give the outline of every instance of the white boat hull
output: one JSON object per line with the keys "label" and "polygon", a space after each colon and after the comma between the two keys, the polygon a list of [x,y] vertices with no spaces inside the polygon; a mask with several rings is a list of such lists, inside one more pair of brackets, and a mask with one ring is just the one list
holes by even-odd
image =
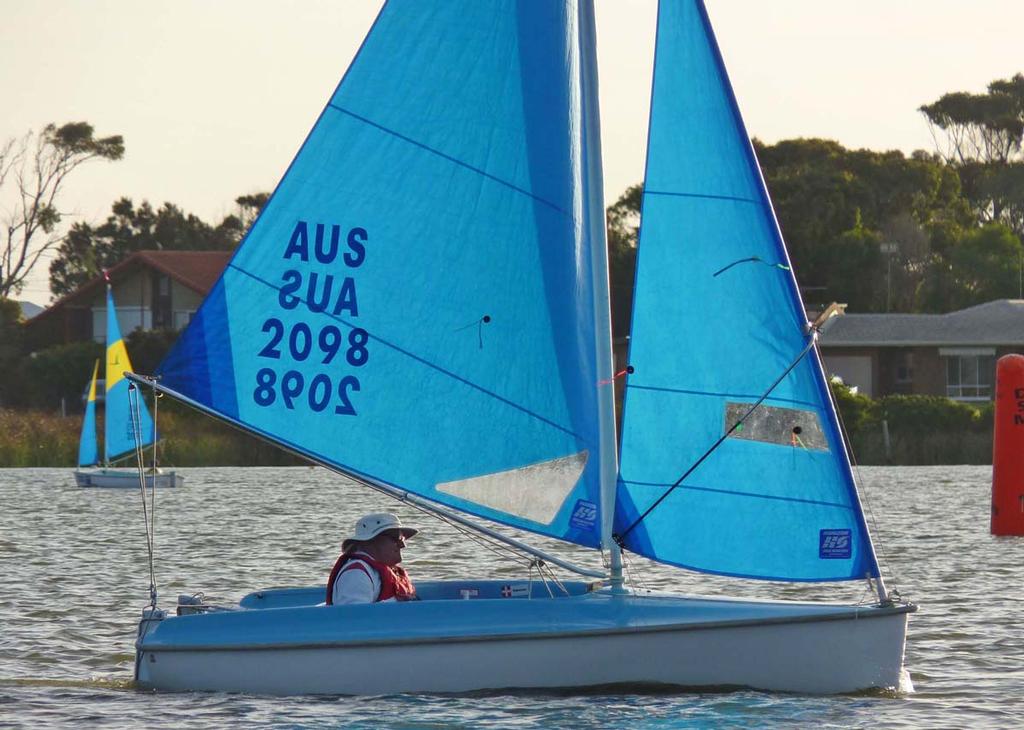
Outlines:
{"label": "white boat hull", "polygon": [[[613,685],[670,685],[682,687],[746,687],[764,690],[824,694],[900,686],[908,606],[847,608],[843,611],[821,611],[813,604],[756,603],[680,597],[645,598],[604,596],[598,599],[546,599],[526,601],[446,601],[445,619],[458,623],[460,614],[477,608],[486,613],[485,603],[554,604],[596,600],[604,605],[560,629],[556,611],[547,610],[499,634],[430,637],[421,633],[389,640],[378,631],[362,635],[357,622],[349,636],[318,637],[314,612],[333,612],[329,620],[344,627],[347,615],[364,608],[377,612],[383,625],[400,622],[418,608],[405,603],[364,607],[309,607],[292,616],[293,609],[236,612],[262,615],[261,622],[279,619],[295,626],[292,641],[262,640],[255,635],[233,646],[160,646],[143,638],[138,648],[138,681],[141,686],[169,690],[215,690],[278,695],[311,694],[379,694],[401,692],[454,692],[506,688],[566,688]],[[168,622],[209,619],[210,615],[164,619]],[[435,618],[428,632],[445,633]],[[486,617],[466,615],[468,621],[486,623]],[[661,604],[643,606],[645,600]]]}
{"label": "white boat hull", "polygon": [[[82,487],[111,488],[139,488],[139,476],[137,470],[94,469],[96,470],[78,470],[74,472],[77,486]],[[147,472],[145,477],[147,488],[151,488],[155,483],[156,487],[162,488],[181,487],[185,478],[173,471],[159,471],[155,474]]]}

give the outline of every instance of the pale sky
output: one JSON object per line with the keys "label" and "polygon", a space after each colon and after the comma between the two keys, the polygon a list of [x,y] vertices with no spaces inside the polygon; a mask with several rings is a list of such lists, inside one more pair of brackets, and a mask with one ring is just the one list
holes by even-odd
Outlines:
{"label": "pale sky", "polygon": [[[273,189],[333,90],[382,4],[375,0],[0,0],[0,142],[52,122],[89,121],[100,136],[123,134],[127,155],[117,163],[96,162],[78,171],[60,201],[69,221],[102,222],[121,195],[158,206],[167,200],[213,224],[234,210],[234,197]],[[857,0],[706,0],[749,133],[767,142],[798,137],[830,137],[851,148],[934,150],[927,123],[916,108],[950,91],[983,91],[988,82],[1024,71],[1024,0]],[[657,0],[596,0],[606,199],[609,204],[642,178]],[[43,304],[49,301],[47,262],[41,263],[21,298]]]}

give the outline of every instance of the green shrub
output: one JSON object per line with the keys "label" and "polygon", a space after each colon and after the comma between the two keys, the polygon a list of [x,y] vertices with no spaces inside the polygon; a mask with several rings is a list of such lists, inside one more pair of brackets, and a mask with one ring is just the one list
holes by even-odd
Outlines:
{"label": "green shrub", "polygon": [[963,433],[978,430],[981,420],[979,409],[969,404],[938,396],[912,395],[894,395],[881,398],[877,403],[879,418],[886,420],[891,434],[905,436],[921,435],[935,433]]}

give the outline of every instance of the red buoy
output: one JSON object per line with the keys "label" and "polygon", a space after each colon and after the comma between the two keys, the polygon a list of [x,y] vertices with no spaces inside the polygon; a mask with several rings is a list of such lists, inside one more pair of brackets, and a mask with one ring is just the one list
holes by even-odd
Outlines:
{"label": "red buoy", "polygon": [[993,468],[991,522],[991,534],[996,535],[1024,535],[1024,355],[1010,354],[998,359],[996,370],[996,386],[995,417],[993,439]]}

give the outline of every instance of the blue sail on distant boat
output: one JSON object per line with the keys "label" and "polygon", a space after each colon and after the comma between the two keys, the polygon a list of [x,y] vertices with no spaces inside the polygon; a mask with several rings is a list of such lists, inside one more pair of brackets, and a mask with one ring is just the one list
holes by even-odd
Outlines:
{"label": "blue sail on distant boat", "polygon": [[[98,361],[93,373],[82,431],[79,453],[79,469],[75,471],[76,484],[81,487],[139,487],[139,476],[137,469],[111,469],[111,462],[134,453],[138,444],[143,449],[156,443],[155,424],[142,398],[129,398],[130,383],[123,375],[132,369],[120,330],[110,283],[106,290],[106,334],[103,466],[98,469],[82,469],[97,464],[96,425],[95,408]],[[175,472],[149,469],[145,477],[147,486],[174,487],[182,485],[183,477]],[[83,461],[83,454],[90,458]]]}
{"label": "blue sail on distant boat", "polygon": [[98,446],[96,436],[96,389],[99,366],[99,360],[96,360],[87,393],[86,408],[83,420],[79,444],[78,467],[88,467],[96,465],[99,461]]}
{"label": "blue sail on distant boat", "polygon": [[[517,590],[486,580],[418,582],[419,602],[353,606],[322,606],[323,587],[258,591],[229,611],[188,601],[173,617],[151,602],[138,629],[136,676],[141,686],[276,693],[375,693],[648,683],[831,692],[899,685],[909,605],[890,598],[881,579],[817,356],[780,235],[702,3],[694,0],[661,0],[631,360],[619,471],[614,415],[593,1],[392,2],[384,6],[362,47],[249,234],[153,380],[129,377],[406,503],[476,529],[531,554],[530,571],[554,563],[602,582],[526,582]],[[879,601],[873,606],[751,601],[654,594],[626,585],[621,549],[699,571],[762,579],[875,581]],[[599,571],[574,565],[470,521],[466,514],[605,552],[608,566]]]}

